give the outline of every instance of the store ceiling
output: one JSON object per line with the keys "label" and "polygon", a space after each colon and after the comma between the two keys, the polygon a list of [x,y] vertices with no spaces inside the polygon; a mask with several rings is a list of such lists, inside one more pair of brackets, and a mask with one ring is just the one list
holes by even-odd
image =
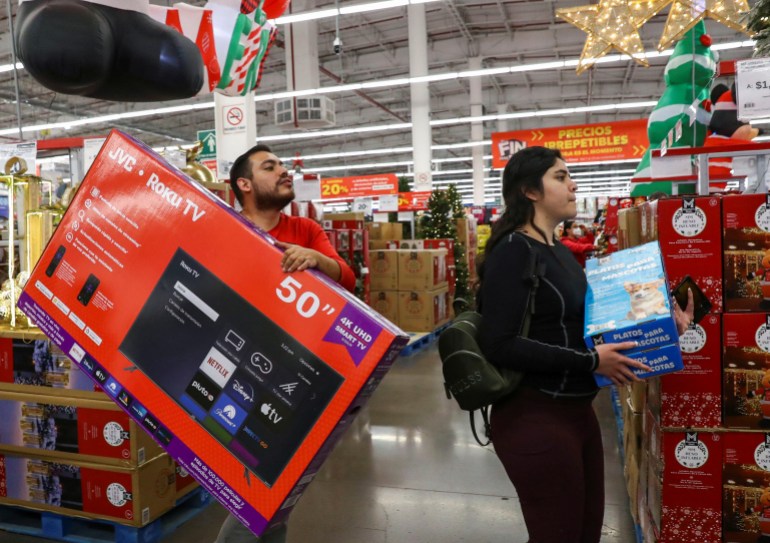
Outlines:
{"label": "store ceiling", "polygon": [[[481,57],[484,69],[579,58],[586,35],[553,15],[556,8],[587,4],[588,0],[577,1],[471,0],[442,0],[425,4],[430,75],[468,70],[470,57]],[[484,114],[544,110],[625,102],[656,101],[664,91],[663,70],[668,57],[652,59],[648,69],[626,60],[600,65],[577,77],[573,68],[545,70],[482,77]],[[409,77],[407,7],[397,7],[317,20],[321,86]],[[200,102],[213,102],[212,96],[167,103],[116,103],[54,93],[38,84],[23,69],[17,72],[23,127],[124,112]],[[24,139],[104,135],[113,125],[156,147],[195,141],[197,130],[214,127],[213,108],[121,120],[116,123],[24,133]],[[410,92],[407,84],[395,87],[329,94],[336,104],[337,128],[385,126],[410,120]],[[372,131],[364,135],[321,135],[308,139],[269,142],[278,155],[288,159],[297,155],[338,154],[366,150],[411,146],[411,131],[405,130]],[[470,117],[469,78],[455,78],[429,84],[433,120]],[[305,169],[340,167],[335,171],[323,171],[323,175],[350,175],[409,171],[409,166],[380,166],[362,169],[351,168],[357,164],[406,162],[412,159],[409,153],[305,160]],[[610,111],[507,120],[507,130],[642,118],[649,115],[650,107]],[[258,94],[287,90],[283,33],[281,29],[266,61]],[[0,73],[0,130],[17,127],[14,73]],[[272,100],[256,102],[258,136],[286,135],[303,131],[275,126]],[[471,124],[461,122],[432,129],[433,145],[471,142]],[[641,32],[647,51],[653,51],[665,21],[667,9],[645,25]],[[706,24],[715,44],[742,41],[748,38],[708,19]],[[319,0],[308,0],[302,4],[294,3],[294,13],[362,3],[368,0],[345,0],[337,3]],[[0,65],[12,62],[7,13],[0,20]],[[435,151],[434,158],[470,157],[470,147]],[[750,57],[750,47],[720,51],[721,60]],[[484,122],[484,139],[501,128],[496,121]],[[438,178],[469,183],[471,173]],[[338,26],[342,47],[339,55],[332,51]],[[471,158],[464,162],[451,163],[453,169],[471,169]],[[16,141],[16,136],[4,136],[4,141]],[[152,0],[154,4],[171,5],[165,2]],[[483,154],[492,154],[488,145]]]}

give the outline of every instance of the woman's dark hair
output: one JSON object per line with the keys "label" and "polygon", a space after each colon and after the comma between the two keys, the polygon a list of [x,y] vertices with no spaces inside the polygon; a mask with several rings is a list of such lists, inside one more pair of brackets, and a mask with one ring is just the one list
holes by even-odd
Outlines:
{"label": "woman's dark hair", "polygon": [[[548,170],[555,165],[557,159],[562,159],[561,153],[555,149],[535,146],[524,148],[513,155],[509,160],[503,172],[502,181],[502,193],[505,211],[499,219],[494,223],[491,236],[485,247],[485,254],[489,254],[494,248],[498,242],[518,228],[525,225],[531,225],[547,243],[549,235],[553,237],[552,233],[546,234],[533,223],[535,212],[533,202],[524,194],[531,190],[543,193],[543,177]],[[484,259],[481,259],[478,266],[479,277],[483,277]]]}
{"label": "woman's dark hair", "polygon": [[571,230],[574,223],[574,221],[572,220],[566,220],[563,222],[563,226],[562,237],[566,237],[569,235],[569,231]]}

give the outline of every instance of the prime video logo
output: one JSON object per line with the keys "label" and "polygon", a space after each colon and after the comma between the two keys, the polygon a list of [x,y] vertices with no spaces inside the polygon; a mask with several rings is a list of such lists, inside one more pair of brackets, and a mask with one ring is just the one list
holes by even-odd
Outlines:
{"label": "prime video logo", "polygon": [[232,422],[236,415],[236,408],[232,405],[228,404],[222,409],[218,409],[214,412],[227,424],[232,428],[233,428],[237,425],[233,422]]}

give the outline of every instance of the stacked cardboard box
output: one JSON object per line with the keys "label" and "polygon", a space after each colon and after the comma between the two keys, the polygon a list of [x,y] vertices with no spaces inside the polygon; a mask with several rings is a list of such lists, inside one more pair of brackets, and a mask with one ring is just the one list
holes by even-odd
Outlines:
{"label": "stacked cardboard box", "polygon": [[162,448],[75,364],[47,340],[0,339],[0,503],[82,517],[106,520],[134,526],[143,526],[171,509],[178,498],[199,486],[189,477],[175,483],[174,465]]}
{"label": "stacked cardboard box", "polygon": [[[376,250],[371,253],[370,273],[372,284],[372,307],[405,330],[416,332],[428,332],[443,324],[449,317],[449,297],[447,277],[447,249],[402,249]],[[429,245],[440,240],[415,240]]]}
{"label": "stacked cardboard box", "polygon": [[45,457],[0,453],[0,503],[33,509],[55,512],[59,514],[98,519],[136,526],[144,526],[172,508],[176,498],[174,465],[169,455],[162,455],[136,468],[131,468],[74,460],[63,461]]}
{"label": "stacked cardboard box", "polygon": [[[666,199],[619,211],[617,237],[621,248],[658,239],[670,288],[676,287],[688,274],[711,299],[714,312],[686,331],[679,339],[684,367],[681,371],[647,381],[642,445],[636,459],[626,457],[626,471],[638,473],[638,481],[628,481],[630,493],[635,491],[634,514],[647,540],[671,543],[720,542],[722,534],[721,499],[722,482],[721,345],[721,217],[721,199],[713,197],[688,197]],[[638,466],[630,467],[630,462],[637,462]]]}
{"label": "stacked cardboard box", "polygon": [[369,256],[369,238],[370,234],[368,224],[364,222],[364,214],[357,212],[348,213],[326,214],[322,222],[324,228],[332,244],[340,255],[353,270],[356,277],[356,283],[354,294],[361,300],[368,304],[370,303],[370,284],[369,269],[370,265]]}
{"label": "stacked cardboard box", "polygon": [[106,397],[83,372],[66,356],[58,349],[52,346],[48,340],[36,340],[30,341],[2,337],[0,341],[0,390],[33,394],[59,395],[102,400]]}
{"label": "stacked cardboard box", "polygon": [[121,466],[130,468],[139,466],[163,454],[161,447],[117,406],[105,396],[103,400],[98,400],[0,391],[0,451],[18,454],[31,454],[62,460],[81,460]]}
{"label": "stacked cardboard box", "polygon": [[451,299],[454,295],[456,286],[456,247],[454,239],[448,238],[439,238],[437,239],[399,239],[377,240],[370,240],[370,250],[385,250],[400,249],[407,250],[446,249],[446,272],[448,291]]}
{"label": "stacked cardboard box", "polygon": [[403,224],[399,223],[379,222],[373,222],[365,224],[369,234],[370,241],[376,241],[399,240],[403,239]]}
{"label": "stacked cardboard box", "polygon": [[431,331],[448,320],[449,299],[446,272],[446,249],[428,249],[419,251],[398,250],[398,284],[399,288],[398,301],[399,325],[406,330],[420,332]]}
{"label": "stacked cardboard box", "polygon": [[689,275],[708,298],[712,312],[685,332],[680,341],[685,368],[680,372],[647,382],[642,459],[639,464],[637,516],[647,541],[695,543],[762,541],[770,537],[770,433],[770,333],[770,293],[765,268],[770,268],[770,259],[765,258],[770,242],[770,200],[766,194],[671,198],[638,207],[639,221],[624,220],[621,213],[619,239],[630,239],[634,233],[622,233],[624,225],[637,228],[640,241],[658,235],[671,288]]}

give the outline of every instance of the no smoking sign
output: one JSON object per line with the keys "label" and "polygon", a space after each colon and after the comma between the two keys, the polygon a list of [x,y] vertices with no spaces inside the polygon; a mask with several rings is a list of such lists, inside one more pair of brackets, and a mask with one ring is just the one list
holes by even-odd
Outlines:
{"label": "no smoking sign", "polygon": [[223,126],[224,133],[232,133],[246,131],[245,116],[244,109],[240,106],[225,106],[223,109],[223,117],[224,121]]}

